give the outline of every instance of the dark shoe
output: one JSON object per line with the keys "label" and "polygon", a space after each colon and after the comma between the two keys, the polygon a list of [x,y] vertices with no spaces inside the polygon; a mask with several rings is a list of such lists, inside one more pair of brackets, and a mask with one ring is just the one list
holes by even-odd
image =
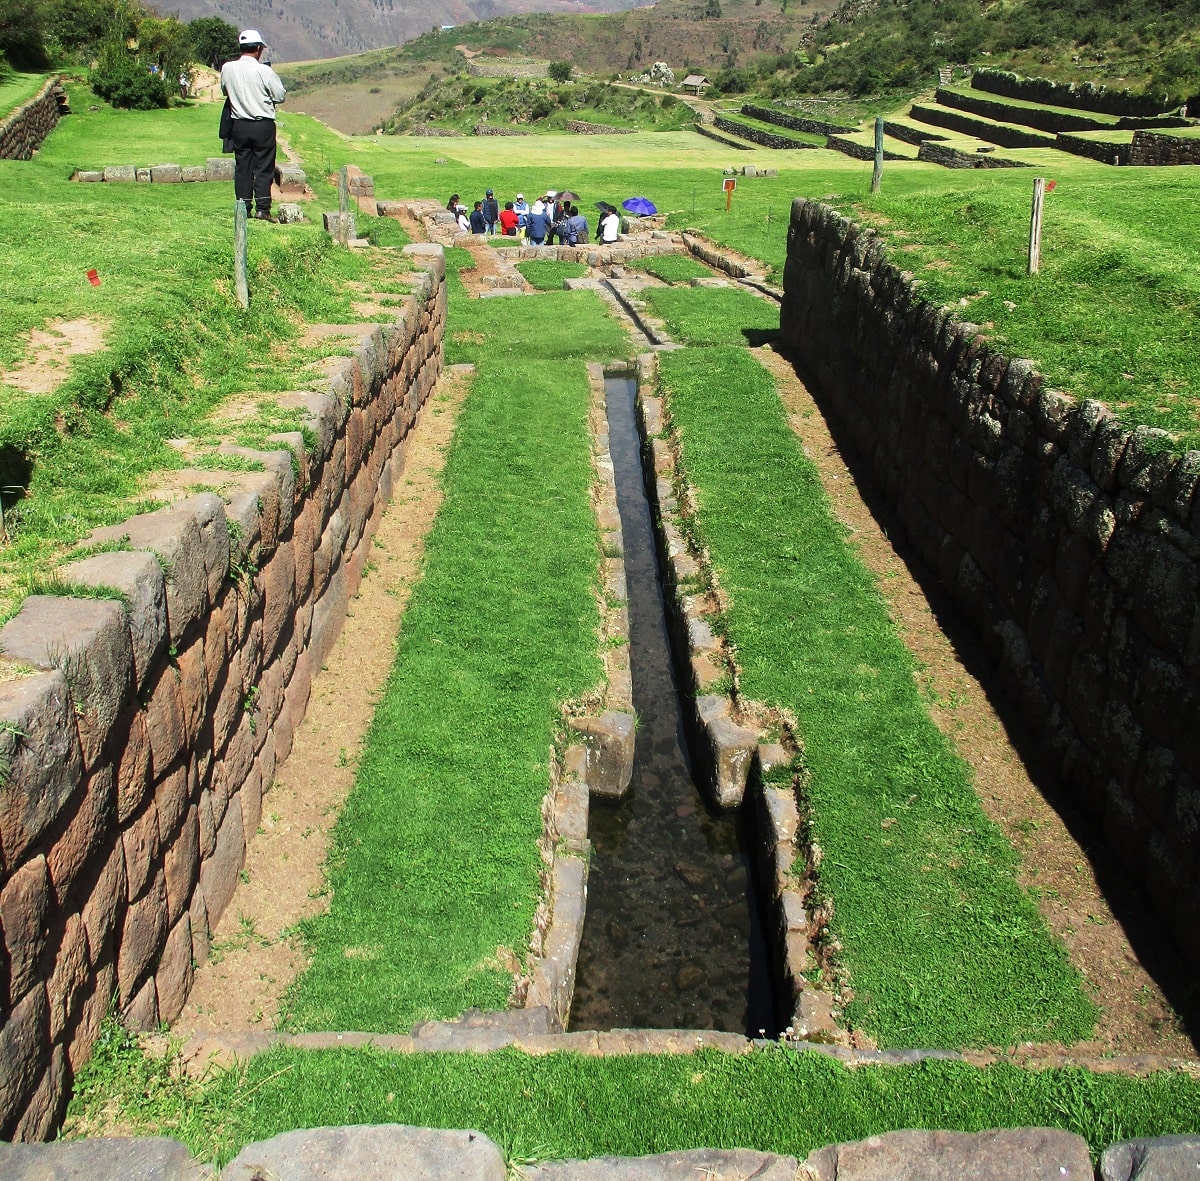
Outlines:
{"label": "dark shoe", "polygon": [[259,209],[254,215],[254,219],[269,222],[267,223],[278,224],[278,219],[271,214],[269,210],[265,210]]}

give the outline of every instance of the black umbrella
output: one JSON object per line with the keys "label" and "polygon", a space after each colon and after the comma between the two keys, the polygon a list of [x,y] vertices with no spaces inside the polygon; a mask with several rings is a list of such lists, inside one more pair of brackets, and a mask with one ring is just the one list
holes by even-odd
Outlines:
{"label": "black umbrella", "polygon": [[560,201],[566,201],[575,202],[581,199],[579,194],[570,190],[566,190],[556,193],[556,199]]}

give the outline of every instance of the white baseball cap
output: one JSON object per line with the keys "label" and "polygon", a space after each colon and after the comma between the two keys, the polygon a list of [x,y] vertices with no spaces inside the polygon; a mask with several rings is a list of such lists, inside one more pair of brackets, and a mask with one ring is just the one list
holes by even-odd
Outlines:
{"label": "white baseball cap", "polygon": [[245,29],[240,32],[238,38],[239,47],[252,47],[264,44],[264,40],[258,30],[254,29]]}

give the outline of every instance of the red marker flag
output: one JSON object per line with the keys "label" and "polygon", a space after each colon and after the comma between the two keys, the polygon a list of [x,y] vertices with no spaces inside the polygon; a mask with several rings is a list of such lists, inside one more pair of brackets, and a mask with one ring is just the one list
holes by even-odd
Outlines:
{"label": "red marker flag", "polygon": [[97,269],[91,269],[86,272],[86,276],[89,282],[92,286],[97,287],[101,285],[101,281],[99,277]]}
{"label": "red marker flag", "polygon": [[1045,187],[1047,192],[1051,192],[1055,189],[1057,182],[1054,180],[1048,180]]}

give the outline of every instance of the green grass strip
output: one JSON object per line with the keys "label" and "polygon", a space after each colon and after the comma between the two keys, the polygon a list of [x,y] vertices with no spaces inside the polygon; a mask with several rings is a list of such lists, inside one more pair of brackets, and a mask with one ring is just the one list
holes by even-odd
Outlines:
{"label": "green grass strip", "polygon": [[712,270],[688,255],[672,254],[668,255],[651,256],[631,261],[628,265],[628,269],[644,271],[669,284],[688,283],[695,278],[711,278],[713,274]]}
{"label": "green grass strip", "polygon": [[539,291],[548,291],[561,290],[565,279],[584,277],[588,269],[585,264],[552,260],[534,260],[516,263],[516,268],[523,276],[530,286]]}
{"label": "green grass strip", "polygon": [[[329,863],[330,910],[302,927],[313,962],[286,997],[284,1024],[293,1029],[404,1030],[418,1019],[454,1016],[471,1006],[504,1007],[513,981],[501,964],[504,948],[524,955],[538,897],[540,804],[548,785],[548,752],[562,702],[594,687],[602,673],[597,653],[597,534],[589,497],[588,384],[579,342],[618,350],[622,340],[594,294],[488,304],[491,346],[453,358],[478,361],[477,376],[460,419],[444,474],[445,503],[427,540],[424,573],[405,614],[393,671],[369,732],[354,784],[334,831]],[[480,306],[456,297],[451,329],[470,325]]]}
{"label": "green grass strip", "polygon": [[641,294],[652,311],[664,320],[673,339],[687,345],[701,346],[745,344],[749,341],[760,342],[764,335],[775,336],[779,327],[779,314],[777,306],[740,288],[668,289],[648,288]]}
{"label": "green grass strip", "polygon": [[1138,1078],[1067,1068],[1028,1071],[1005,1063],[981,1068],[954,1061],[929,1061],[909,1066],[848,1068],[825,1056],[779,1048],[736,1056],[709,1051],[687,1056],[597,1058],[564,1052],[536,1058],[510,1049],[491,1054],[394,1055],[369,1049],[310,1052],[281,1048],[201,1083],[193,1083],[165,1061],[147,1058],[119,1030],[110,1030],[80,1077],[68,1121],[71,1136],[118,1110],[125,1132],[178,1136],[201,1158],[225,1163],[246,1144],[295,1128],[390,1123],[479,1130],[495,1140],[512,1164],[534,1159],[646,1154],[699,1147],[743,1147],[804,1157],[817,1146],[908,1128],[978,1131],[998,1127],[1057,1126],[1085,1136],[1094,1154],[1121,1138],[1194,1132],[1200,1124],[1200,1081],[1181,1072]]}
{"label": "green grass strip", "polygon": [[844,1019],[889,1046],[952,1047],[1013,1044],[1023,1040],[1072,1042],[1089,1034],[1096,1014],[1067,958],[1016,881],[1016,855],[979,806],[967,768],[929,718],[918,695],[912,658],[899,639],[871,577],[846,544],[844,528],[833,519],[816,472],[787,424],[773,381],[744,349],[690,349],[662,355],[661,379],[682,443],[684,466],[697,492],[700,531],[731,600],[727,623],[749,697],[792,709],[798,719],[805,750],[814,837],[823,853],[819,878],[834,907],[832,929],[853,994]]}

